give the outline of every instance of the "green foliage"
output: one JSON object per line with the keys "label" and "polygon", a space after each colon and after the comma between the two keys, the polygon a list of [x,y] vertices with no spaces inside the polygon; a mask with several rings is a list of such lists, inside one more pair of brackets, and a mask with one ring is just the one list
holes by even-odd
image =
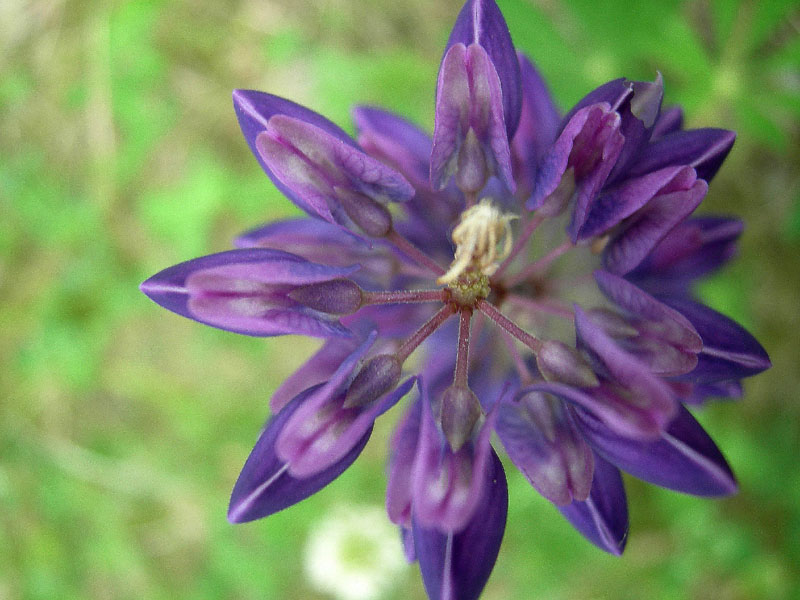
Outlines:
{"label": "green foliage", "polygon": [[[356,103],[380,104],[431,128],[434,86],[441,50],[460,1],[206,2],[152,0],[101,4],[10,0],[0,11],[0,126],[0,394],[0,599],[316,598],[303,577],[301,558],[316,521],[338,503],[381,504],[385,481],[383,464],[390,423],[381,423],[364,455],[342,479],[316,497],[265,521],[235,527],[224,521],[228,492],[266,416],[269,393],[314,349],[314,342],[246,339],[200,327],[157,309],[136,290],[140,280],[170,264],[226,248],[241,229],[297,212],[265,179],[241,138],[229,100],[233,87],[269,90],[315,108],[350,130],[349,109]],[[747,222],[739,261],[701,288],[711,304],[747,324],[769,350],[776,368],[748,384],[745,402],[715,406],[700,415],[740,473],[740,495],[713,503],[629,482],[632,528],[626,557],[615,559],[589,546],[509,467],[511,503],[506,541],[485,598],[505,598],[791,598],[800,562],[800,479],[796,467],[800,377],[796,368],[800,255],[800,59],[796,2],[742,0],[631,3],[620,0],[500,1],[518,46],[536,59],[563,108],[604,80],[619,76],[650,78],[660,69],[666,81],[667,101],[685,104],[690,124],[738,129],[738,144],[712,186],[705,210],[736,214]],[[424,598],[418,576],[410,568],[392,597]]]}

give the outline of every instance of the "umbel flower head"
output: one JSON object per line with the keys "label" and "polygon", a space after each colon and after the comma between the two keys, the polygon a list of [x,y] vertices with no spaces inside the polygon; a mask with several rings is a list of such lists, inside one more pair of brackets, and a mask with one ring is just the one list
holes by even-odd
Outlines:
{"label": "umbel flower head", "polygon": [[282,384],[271,399],[271,414],[233,489],[228,518],[235,523],[261,518],[293,505],[329,484],[357,458],[370,437],[374,421],[402,400],[404,413],[390,444],[386,504],[389,519],[400,528],[407,558],[418,561],[428,596],[436,600],[471,600],[479,597],[498,555],[507,515],[507,475],[490,438],[495,432],[511,464],[592,543],[614,555],[623,552],[628,532],[627,503],[620,470],[660,486],[699,496],[724,496],[736,491],[736,481],[721,452],[687,409],[713,398],[741,396],[741,380],[771,365],[761,345],[737,323],[697,301],[694,282],[720,268],[734,254],[742,223],[729,217],[692,216],[734,142],[733,131],[683,128],[680,108],[662,108],[663,83],[616,79],[593,90],[562,117],[531,60],[515,51],[505,22],[494,0],[469,0],[460,12],[444,52],[438,77],[433,137],[400,117],[371,106],[354,109],[357,140],[323,117],[288,100],[257,91],[235,90],[234,107],[247,143],[270,180],[309,217],[273,223],[244,233],[231,250],[172,266],[142,283],[142,291],[165,308],[202,323],[248,336],[299,334],[326,338],[320,350]]}

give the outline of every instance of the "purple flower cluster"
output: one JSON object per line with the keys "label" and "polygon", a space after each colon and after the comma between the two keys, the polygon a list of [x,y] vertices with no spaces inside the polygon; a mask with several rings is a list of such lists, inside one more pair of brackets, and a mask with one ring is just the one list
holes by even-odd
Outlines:
{"label": "purple flower cluster", "polygon": [[240,236],[235,249],[172,266],[142,283],[142,291],[164,308],[214,327],[252,336],[295,334],[326,338],[320,350],[282,384],[271,400],[272,413],[233,490],[228,518],[236,523],[261,518],[303,500],[332,481],[355,460],[368,441],[376,418],[413,393],[391,442],[386,504],[389,517],[400,529],[408,558],[417,561],[430,599],[473,599],[479,596],[496,561],[507,518],[507,488],[504,468],[490,441],[495,432],[512,464],[589,540],[607,552],[621,554],[628,531],[627,503],[620,470],[663,487],[701,496],[733,494],[737,482],[722,454],[685,406],[742,394],[740,381],[771,366],[764,349],[739,324],[696,301],[692,289],[696,280],[720,268],[734,253],[742,223],[726,217],[691,217],[735,140],[732,131],[683,128],[680,108],[662,109],[663,83],[616,79],[590,92],[562,118],[532,62],[515,50],[503,17],[493,0],[468,0],[457,18],[440,65],[433,138],[400,117],[369,106],[354,109],[357,140],[317,113],[284,99],[256,91],[234,91],[235,113],[254,156],[277,187],[311,217],[268,224]]}

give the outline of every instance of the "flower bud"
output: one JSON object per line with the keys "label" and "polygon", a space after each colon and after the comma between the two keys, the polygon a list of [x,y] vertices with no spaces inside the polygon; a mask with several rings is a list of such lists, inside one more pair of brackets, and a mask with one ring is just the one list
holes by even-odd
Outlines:
{"label": "flower bud", "polygon": [[375,357],[368,361],[361,369],[352,382],[347,392],[343,407],[348,408],[363,406],[373,401],[395,387],[399,381],[402,369],[402,364],[395,355],[383,354]]}
{"label": "flower bud", "polygon": [[362,232],[371,237],[379,238],[384,237],[392,230],[392,216],[386,207],[365,195],[343,187],[335,186],[334,191],[345,213]]}
{"label": "flower bud", "polygon": [[457,452],[472,435],[474,429],[482,413],[479,401],[476,396],[468,387],[453,385],[444,392],[441,402],[440,424],[445,437],[453,452]]}
{"label": "flower bud", "polygon": [[327,314],[344,315],[352,314],[360,308],[362,300],[362,292],[360,287],[349,279],[335,279],[333,280],[301,286],[288,293],[289,298],[307,307]]}
{"label": "flower bud", "polygon": [[553,381],[581,388],[595,387],[600,384],[591,367],[585,362],[576,349],[572,348],[561,342],[554,340],[545,340],[536,355],[537,367],[547,381]]}

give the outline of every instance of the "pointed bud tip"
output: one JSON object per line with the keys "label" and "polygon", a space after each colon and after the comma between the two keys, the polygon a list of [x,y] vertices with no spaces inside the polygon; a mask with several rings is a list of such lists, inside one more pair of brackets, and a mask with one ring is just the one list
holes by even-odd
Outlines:
{"label": "pointed bud tip", "polygon": [[445,391],[442,397],[440,419],[442,430],[453,452],[457,452],[471,437],[482,413],[479,401],[474,393],[467,387],[453,385]]}
{"label": "pointed bud tip", "polygon": [[375,400],[395,387],[399,381],[402,370],[402,364],[395,355],[383,354],[375,357],[366,362],[354,379],[347,392],[343,407],[350,408],[365,406]]}

